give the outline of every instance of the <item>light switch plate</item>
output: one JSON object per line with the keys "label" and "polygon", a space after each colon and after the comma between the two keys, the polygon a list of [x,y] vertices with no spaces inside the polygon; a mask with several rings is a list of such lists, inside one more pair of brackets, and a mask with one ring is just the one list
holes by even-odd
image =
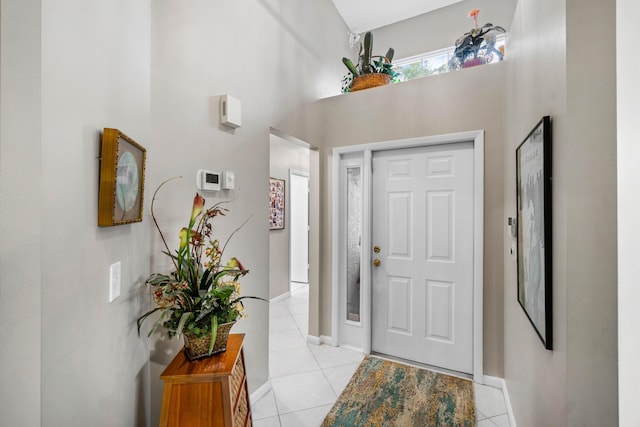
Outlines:
{"label": "light switch plate", "polygon": [[111,302],[117,298],[120,294],[121,274],[121,262],[116,262],[110,266],[109,295],[109,302]]}
{"label": "light switch plate", "polygon": [[227,190],[231,190],[235,188],[235,173],[232,171],[223,171],[222,185],[222,189]]}

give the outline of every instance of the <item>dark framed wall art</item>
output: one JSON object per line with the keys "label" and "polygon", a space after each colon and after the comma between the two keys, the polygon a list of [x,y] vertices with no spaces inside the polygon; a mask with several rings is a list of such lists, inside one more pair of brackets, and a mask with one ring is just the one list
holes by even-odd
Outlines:
{"label": "dark framed wall art", "polygon": [[517,213],[517,273],[518,301],[547,350],[552,350],[552,218],[551,194],[552,190],[551,179],[551,122],[549,116],[544,116],[516,149]]}
{"label": "dark framed wall art", "polygon": [[270,207],[269,211],[270,213],[269,218],[270,230],[275,230],[284,229],[285,219],[285,181],[280,179],[270,178],[270,186],[269,199]]}
{"label": "dark framed wall art", "polygon": [[112,226],[142,221],[146,152],[145,148],[140,145],[119,130],[105,127],[102,140],[98,213],[98,226]]}

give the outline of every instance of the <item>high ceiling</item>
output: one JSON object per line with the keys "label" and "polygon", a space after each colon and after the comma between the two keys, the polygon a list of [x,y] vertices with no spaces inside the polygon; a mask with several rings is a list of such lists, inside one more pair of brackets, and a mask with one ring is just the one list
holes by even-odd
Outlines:
{"label": "high ceiling", "polygon": [[429,12],[434,10],[460,2],[461,0],[396,0],[392,1],[386,0],[332,0],[339,12],[353,33],[360,33],[387,25]]}

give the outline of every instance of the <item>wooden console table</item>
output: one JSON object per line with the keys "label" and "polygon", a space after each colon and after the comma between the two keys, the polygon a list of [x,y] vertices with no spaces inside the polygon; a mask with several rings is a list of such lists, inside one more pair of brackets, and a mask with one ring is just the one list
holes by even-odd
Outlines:
{"label": "wooden console table", "polygon": [[194,361],[189,361],[183,350],[179,352],[160,377],[164,382],[164,388],[160,423],[160,427],[244,427],[252,425],[242,345],[243,347],[244,334],[229,334],[226,352]]}

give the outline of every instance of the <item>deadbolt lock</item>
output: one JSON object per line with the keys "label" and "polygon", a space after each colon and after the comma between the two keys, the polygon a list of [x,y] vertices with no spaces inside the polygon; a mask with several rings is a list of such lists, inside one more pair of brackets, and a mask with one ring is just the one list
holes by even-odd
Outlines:
{"label": "deadbolt lock", "polygon": [[373,249],[375,253],[379,253],[381,250],[381,248],[380,247],[376,245]]}
{"label": "deadbolt lock", "polygon": [[379,267],[381,263],[382,262],[378,259],[374,259],[373,264],[375,267]]}

